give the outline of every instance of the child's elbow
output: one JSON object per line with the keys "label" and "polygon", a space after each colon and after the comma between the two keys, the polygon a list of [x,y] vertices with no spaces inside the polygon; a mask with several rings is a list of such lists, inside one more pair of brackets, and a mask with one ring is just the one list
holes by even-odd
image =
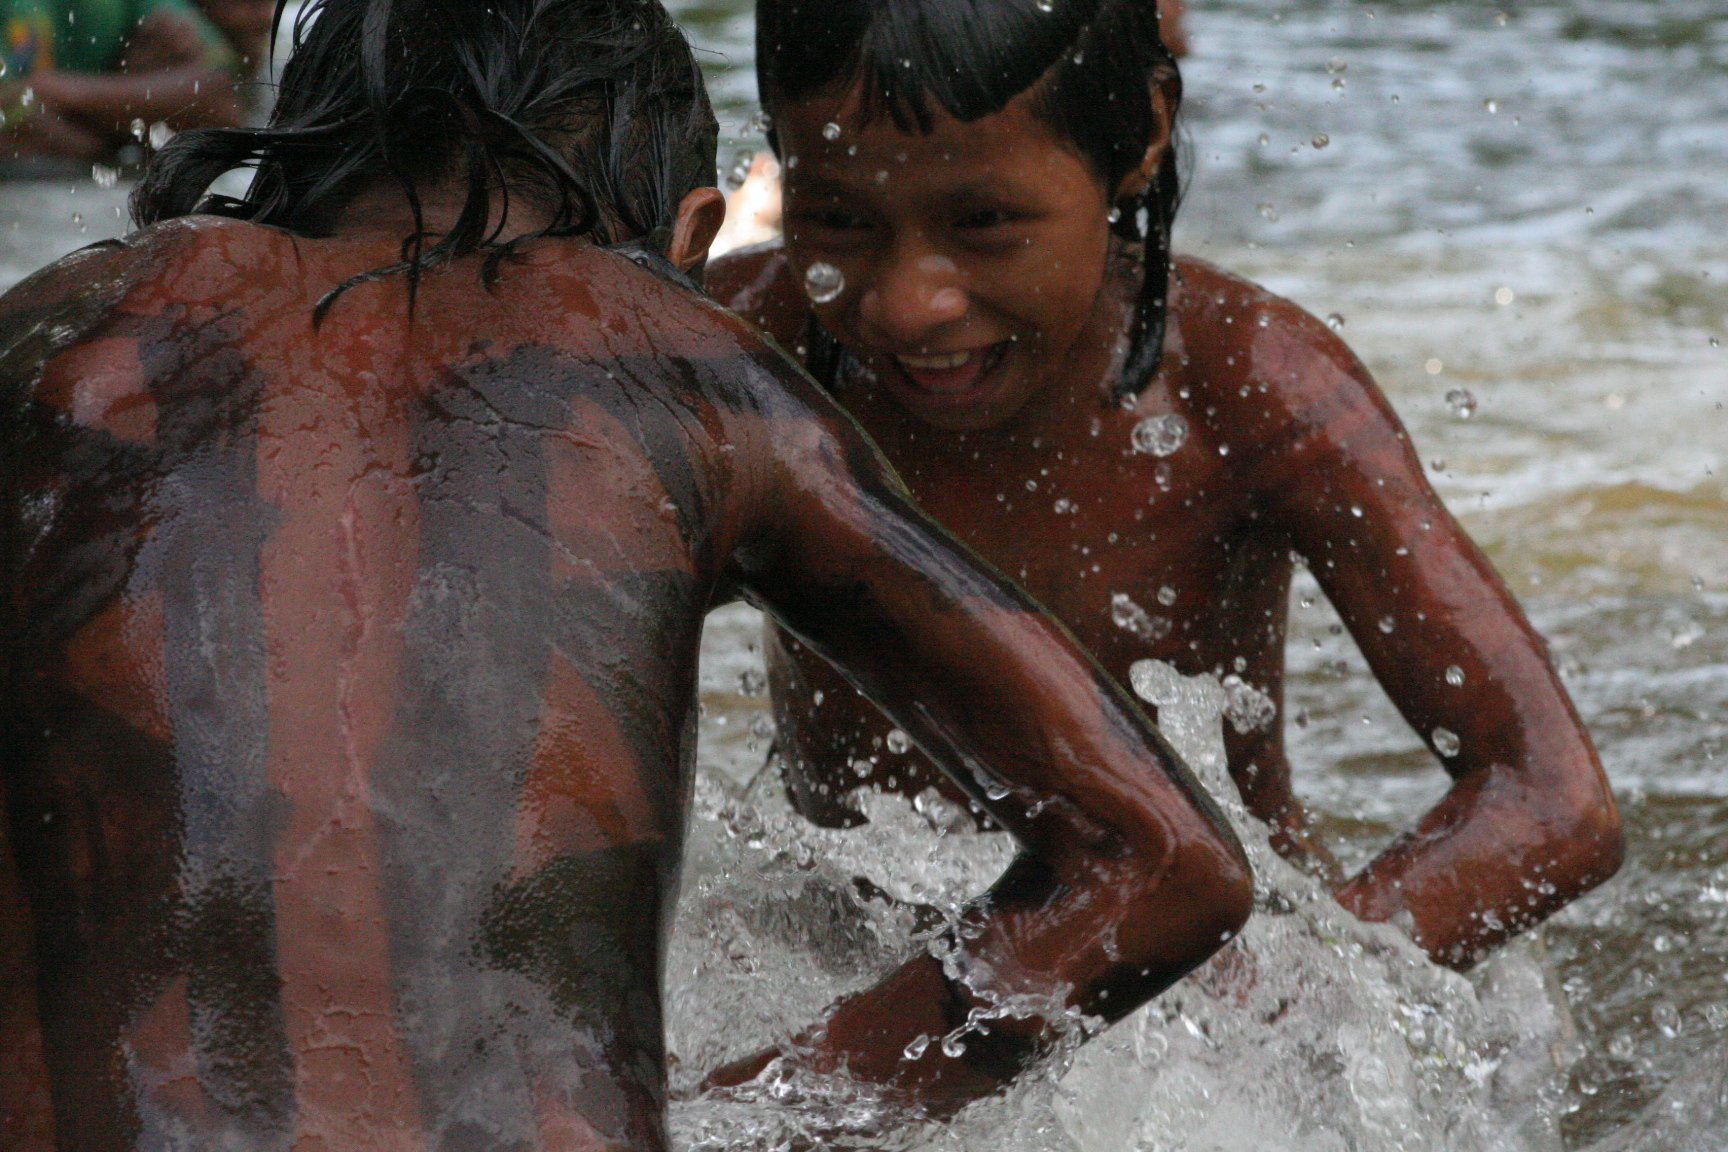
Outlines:
{"label": "child's elbow", "polygon": [[1193,897],[1203,912],[1205,922],[1200,938],[1208,956],[1240,933],[1252,915],[1254,898],[1254,877],[1239,843],[1232,837],[1213,847],[1213,863],[1210,877],[1204,879]]}
{"label": "child's elbow", "polygon": [[1568,838],[1575,847],[1574,852],[1583,875],[1583,888],[1592,888],[1604,882],[1617,873],[1624,862],[1626,847],[1620,814],[1611,793],[1604,786],[1574,800],[1569,805]]}
{"label": "child's elbow", "polygon": [[1579,773],[1577,780],[1550,792],[1544,814],[1547,863],[1562,873],[1560,881],[1574,896],[1590,890],[1612,877],[1621,867],[1625,854],[1625,838],[1619,811],[1604,778],[1597,772]]}
{"label": "child's elbow", "polygon": [[1169,869],[1141,907],[1158,922],[1167,965],[1184,972],[1198,966],[1241,932],[1253,911],[1254,883],[1252,872],[1237,840],[1225,830],[1209,826],[1190,835],[1177,845]]}

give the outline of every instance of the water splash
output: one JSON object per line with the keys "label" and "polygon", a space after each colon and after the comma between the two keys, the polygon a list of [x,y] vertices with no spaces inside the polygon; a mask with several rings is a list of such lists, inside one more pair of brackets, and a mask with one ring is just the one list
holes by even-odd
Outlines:
{"label": "water splash", "polygon": [[[974,1106],[947,1124],[928,1123],[904,1105],[841,1077],[814,1077],[790,1052],[766,1076],[740,1090],[695,1097],[699,1073],[721,1060],[790,1040],[837,997],[862,988],[934,938],[930,931],[995,879],[1015,850],[1006,834],[978,831],[964,812],[932,791],[911,802],[862,790],[853,797],[870,823],[844,832],[813,828],[790,811],[775,780],[706,766],[699,772],[685,895],[668,956],[669,1038],[677,1055],[673,1125],[677,1145],[689,1149],[774,1149],[818,1135],[825,1146],[984,1152],[1122,1152],[1129,1149],[1234,1152],[1272,1148],[1422,1152],[1560,1152],[1557,1117],[1563,1073],[1575,1054],[1565,1009],[1533,946],[1513,945],[1470,980],[1434,965],[1395,927],[1357,922],[1320,885],[1272,852],[1266,829],[1247,815],[1226,775],[1221,726],[1230,691],[1212,676],[1186,678],[1161,661],[1142,661],[1133,669],[1133,687],[1157,709],[1160,726],[1220,803],[1246,846],[1257,874],[1256,915],[1238,940],[1156,1002],[1082,1047],[1078,1024],[1059,1053],[1001,1097]],[[927,1037],[922,1048],[965,1040]]]}

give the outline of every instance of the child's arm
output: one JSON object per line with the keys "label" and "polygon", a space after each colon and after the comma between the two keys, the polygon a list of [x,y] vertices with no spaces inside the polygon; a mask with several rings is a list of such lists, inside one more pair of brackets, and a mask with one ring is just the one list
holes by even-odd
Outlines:
{"label": "child's arm", "polygon": [[1428,483],[1406,433],[1364,368],[1322,325],[1280,301],[1273,327],[1280,335],[1255,341],[1250,374],[1271,386],[1243,403],[1258,410],[1222,414],[1246,437],[1256,437],[1254,485],[1342,617],[1386,692],[1454,778],[1446,798],[1336,893],[1341,903],[1367,920],[1387,920],[1409,913],[1417,940],[1438,961],[1464,968],[1497,943],[1540,921],[1616,872],[1623,854],[1618,814],[1594,747],[1547,657],[1546,647],[1484,555],[1454,520]]}
{"label": "child's arm", "polygon": [[[1064,631],[916,509],[861,433],[806,381],[779,369],[795,395],[770,400],[760,431],[764,468],[754,522],[739,553],[740,584],[803,643],[834,661],[1022,844],[1022,856],[969,914],[960,964],[978,977],[970,988],[928,956],[913,960],[875,989],[844,1001],[810,1042],[817,1065],[911,1092],[936,1112],[951,1110],[1001,1087],[1050,1038],[1050,1024],[1040,1017],[997,1021],[958,1058],[943,1056],[939,1042],[992,994],[1054,994],[1057,1002],[1113,1021],[1191,970],[1236,933],[1249,912],[1251,880],[1239,847],[1202,791],[1144,718]],[[905,1047],[921,1035],[933,1041],[920,1059],[904,1059]],[[731,1070],[733,1081],[758,1071],[761,1060]]]}

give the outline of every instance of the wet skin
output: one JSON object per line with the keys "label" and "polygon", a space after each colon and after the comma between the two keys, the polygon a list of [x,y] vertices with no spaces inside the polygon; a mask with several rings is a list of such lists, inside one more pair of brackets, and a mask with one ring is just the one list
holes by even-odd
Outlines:
{"label": "wet skin", "polygon": [[[786,182],[787,242],[723,257],[709,272],[711,291],[793,349],[806,343],[813,312],[859,361],[836,396],[881,446],[925,509],[1051,609],[1121,682],[1136,659],[1161,658],[1188,674],[1238,675],[1278,704],[1278,719],[1247,731],[1225,724],[1229,769],[1251,811],[1270,826],[1279,852],[1330,877],[1343,904],[1368,920],[1403,920],[1434,959],[1461,967],[1612,875],[1622,858],[1619,818],[1593,746],[1535,634],[1505,586],[1429,487],[1404,428],[1364,368],[1325,326],[1273,294],[1194,259],[1176,262],[1163,369],[1128,411],[1109,398],[1138,275],[1136,257],[1106,229],[1107,195],[1085,161],[1032,115],[1023,96],[999,114],[965,125],[939,114],[928,137],[860,119],[855,94],[776,109],[783,153],[799,157]],[[1293,555],[1313,572],[1395,705],[1431,746],[1438,728],[1458,735],[1456,755],[1436,754],[1454,782],[1443,802],[1348,881],[1312,833],[1292,786],[1282,733],[1284,655]],[[808,818],[834,826],[860,819],[844,796],[863,782],[909,794],[946,785],[922,757],[886,751],[887,722],[788,635],[770,630],[770,673],[791,795]],[[1132,449],[1132,431],[1144,419],[1175,414],[1187,421],[1187,442],[1166,459]],[[802,271],[818,260],[842,270],[847,290],[812,310]],[[1113,595],[1126,594],[1150,617],[1141,636],[1114,623]],[[946,370],[930,356],[970,353],[965,365]],[[831,120],[845,129],[833,142],[820,129]]]}
{"label": "wet skin", "polygon": [[[1025,855],[971,913],[978,935],[966,945],[1009,989],[1069,982],[1075,1006],[1116,1018],[1202,961],[1245,919],[1251,887],[1238,847],[1185,771],[1113,683],[1050,622],[919,513],[854,426],[748,327],[690,291],[582,240],[536,241],[485,291],[475,256],[425,278],[412,321],[401,277],[352,288],[315,330],[312,307],[335,283],[398,258],[401,231],[378,227],[319,242],[252,225],[192,217],[68,258],[0,301],[0,414],[4,804],[0,848],[0,1141],[7,1149],[422,1150],[652,1149],[665,1147],[659,966],[691,780],[699,628],[710,606],[745,595],[856,677],[1025,844]],[[907,1041],[962,1021],[977,998],[924,956],[842,1005],[813,1046],[812,1061],[895,1086],[939,1114],[1000,1086],[1046,1038],[1041,1020],[1012,1021],[962,1058],[899,1059]],[[1001,778],[1005,799],[985,797],[974,773]]]}

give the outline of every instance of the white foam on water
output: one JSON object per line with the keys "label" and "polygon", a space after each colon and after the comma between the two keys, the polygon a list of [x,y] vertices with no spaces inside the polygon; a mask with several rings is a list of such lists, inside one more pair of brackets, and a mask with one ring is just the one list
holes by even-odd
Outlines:
{"label": "white foam on water", "polygon": [[[1008,836],[962,830],[903,799],[861,793],[870,824],[847,832],[815,829],[789,811],[777,780],[705,762],[698,782],[687,881],[668,961],[669,1036],[679,1062],[674,1127],[684,1148],[771,1148],[831,1124],[849,1132],[856,1146],[991,1150],[1247,1152],[1366,1149],[1448,1152],[1558,1152],[1564,1072],[1579,1050],[1567,1010],[1534,943],[1510,946],[1470,979],[1434,965],[1396,927],[1363,924],[1344,912],[1319,883],[1276,857],[1263,826],[1246,814],[1225,774],[1221,729],[1226,690],[1211,676],[1185,678],[1163,663],[1146,662],[1136,668],[1136,687],[1156,705],[1161,727],[1223,807],[1250,854],[1257,876],[1256,913],[1239,940],[1151,1005],[995,1100],[974,1106],[950,1124],[901,1127],[905,1115],[844,1079],[800,1077],[794,1062],[743,1096],[688,1099],[705,1068],[788,1038],[815,1020],[835,997],[863,988],[922,946],[907,908],[860,894],[856,876],[902,900],[948,908],[985,889],[1013,854]],[[719,622],[729,659],[752,622],[736,614]],[[734,744],[715,748],[719,760],[737,754]]]}

